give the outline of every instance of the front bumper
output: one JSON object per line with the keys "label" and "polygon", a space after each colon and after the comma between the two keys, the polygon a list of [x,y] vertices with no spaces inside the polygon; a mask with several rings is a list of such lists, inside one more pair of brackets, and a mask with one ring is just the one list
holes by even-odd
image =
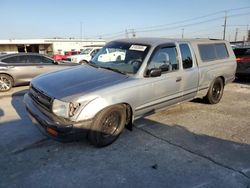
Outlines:
{"label": "front bumper", "polygon": [[55,138],[58,140],[62,141],[73,140],[77,140],[85,137],[91,126],[92,122],[92,120],[88,120],[79,122],[73,122],[63,119],[59,118],[55,115],[50,112],[49,112],[38,104],[30,97],[29,93],[26,93],[24,97],[24,101],[26,108],[27,111],[33,123],[34,124],[45,134],[50,137]]}

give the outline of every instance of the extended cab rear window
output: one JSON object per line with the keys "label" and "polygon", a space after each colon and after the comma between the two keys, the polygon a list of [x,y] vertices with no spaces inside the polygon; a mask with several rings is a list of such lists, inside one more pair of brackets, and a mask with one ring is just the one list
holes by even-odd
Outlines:
{"label": "extended cab rear window", "polygon": [[201,59],[205,62],[210,61],[222,59],[225,59],[229,57],[229,55],[225,44],[223,43],[215,43],[213,44],[199,44],[198,46],[200,54]]}

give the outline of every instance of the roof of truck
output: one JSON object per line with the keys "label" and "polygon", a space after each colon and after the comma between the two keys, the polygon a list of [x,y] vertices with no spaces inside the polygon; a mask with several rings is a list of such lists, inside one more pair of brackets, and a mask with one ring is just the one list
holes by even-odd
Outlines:
{"label": "roof of truck", "polygon": [[114,41],[120,42],[124,42],[133,43],[149,45],[154,46],[159,45],[164,43],[179,42],[197,42],[203,43],[216,42],[225,42],[224,40],[216,39],[198,38],[200,39],[178,39],[160,38],[127,38],[123,39],[118,39]]}

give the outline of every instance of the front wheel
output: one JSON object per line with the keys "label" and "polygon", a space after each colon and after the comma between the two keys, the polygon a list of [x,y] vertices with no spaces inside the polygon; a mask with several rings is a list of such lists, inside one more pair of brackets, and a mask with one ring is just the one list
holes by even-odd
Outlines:
{"label": "front wheel", "polygon": [[222,78],[216,78],[211,85],[209,89],[206,97],[207,101],[211,104],[216,104],[221,100],[223,93],[224,88],[224,84]]}
{"label": "front wheel", "polygon": [[126,120],[126,111],[123,105],[116,105],[105,109],[98,114],[95,118],[92,126],[91,129],[88,134],[88,138],[91,143],[92,144],[98,147],[101,147],[106,146],[114,142],[119,136],[123,130],[125,126]]}
{"label": "front wheel", "polygon": [[0,92],[5,92],[10,90],[13,86],[13,78],[11,76],[4,74],[0,74]]}

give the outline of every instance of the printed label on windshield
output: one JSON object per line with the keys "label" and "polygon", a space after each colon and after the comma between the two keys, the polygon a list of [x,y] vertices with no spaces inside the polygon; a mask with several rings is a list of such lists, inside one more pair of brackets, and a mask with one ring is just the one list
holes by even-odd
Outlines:
{"label": "printed label on windshield", "polygon": [[143,51],[145,51],[147,47],[148,46],[136,45],[130,45],[132,46],[128,49],[130,50]]}

